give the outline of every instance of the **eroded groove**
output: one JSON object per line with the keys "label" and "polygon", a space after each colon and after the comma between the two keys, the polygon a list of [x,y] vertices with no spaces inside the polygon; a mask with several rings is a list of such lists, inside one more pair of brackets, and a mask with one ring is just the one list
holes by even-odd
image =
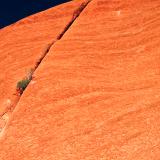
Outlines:
{"label": "eroded groove", "polygon": [[[30,76],[31,80],[30,81],[25,89],[27,88],[29,84],[32,80],[34,73],[38,68],[40,64],[41,64],[43,60],[46,56],[50,50],[52,46],[56,43],[56,41],[60,40],[69,29],[74,22],[80,15],[85,8],[89,3],[90,1],[91,3],[91,0],[87,0],[84,2],[75,10],[71,19],[64,29],[63,30],[57,37],[56,40],[55,40],[49,44],[48,45],[43,52],[41,56],[37,62],[36,62],[34,67],[32,68],[32,72]],[[14,104],[11,105],[9,109],[8,107],[5,112],[0,115],[0,137],[1,139],[5,131],[5,129],[8,125],[9,121],[11,117],[11,114],[16,107],[25,90],[23,91],[22,92],[22,93],[15,94],[16,96],[16,101],[15,99]],[[4,124],[2,128],[1,126],[1,122],[4,121],[5,125]],[[4,117],[9,117],[5,119]]]}

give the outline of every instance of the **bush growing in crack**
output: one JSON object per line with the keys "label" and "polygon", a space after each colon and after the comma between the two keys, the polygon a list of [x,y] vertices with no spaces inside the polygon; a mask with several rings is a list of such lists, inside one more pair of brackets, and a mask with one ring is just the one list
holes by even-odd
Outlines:
{"label": "bush growing in crack", "polygon": [[33,69],[30,69],[28,72],[26,77],[20,81],[18,82],[16,87],[17,91],[19,94],[20,95],[21,95],[28,85],[32,79]]}

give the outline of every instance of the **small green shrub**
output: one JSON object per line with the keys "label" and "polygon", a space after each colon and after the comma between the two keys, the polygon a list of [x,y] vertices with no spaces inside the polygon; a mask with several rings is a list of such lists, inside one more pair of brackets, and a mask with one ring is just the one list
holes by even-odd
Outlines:
{"label": "small green shrub", "polygon": [[16,88],[18,94],[21,95],[28,85],[32,79],[32,74],[33,76],[34,68],[33,70],[32,68],[28,70],[25,78],[18,82]]}
{"label": "small green shrub", "polygon": [[29,79],[25,79],[20,81],[17,83],[17,89],[23,92],[30,82],[32,80]]}

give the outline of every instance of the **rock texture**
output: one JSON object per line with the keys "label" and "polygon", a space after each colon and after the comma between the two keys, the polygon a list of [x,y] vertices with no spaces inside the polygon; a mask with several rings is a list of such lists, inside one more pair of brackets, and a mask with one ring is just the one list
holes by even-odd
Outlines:
{"label": "rock texture", "polygon": [[[52,45],[45,57],[35,71],[33,80],[24,92],[10,117],[10,120],[1,134],[0,155],[0,159],[15,160],[76,160],[147,160],[160,160],[160,59],[159,46],[160,38],[158,34],[160,31],[160,25],[159,14],[160,8],[158,0],[150,1],[144,0],[140,1],[126,0],[122,1],[116,0],[109,1],[103,0],[93,0],[85,6],[84,10],[75,10],[81,12],[79,17],[67,28],[66,32],[62,35],[61,39]],[[8,72],[11,73],[15,65],[10,65],[16,62],[14,52],[11,52],[9,57],[14,57],[7,63],[1,61],[0,68],[2,73],[4,73],[4,66],[9,64]],[[23,32],[19,33],[23,39],[25,44],[30,43],[31,46],[37,42],[37,47],[41,47],[48,41],[43,37],[39,38],[42,44],[36,38],[33,43],[31,38],[25,41]],[[77,1],[58,6],[64,8],[68,6],[71,11],[69,15],[73,18],[75,13],[73,13],[74,7],[81,6],[82,1]],[[10,34],[3,34],[10,29],[18,28],[20,24],[16,24],[0,31],[5,43],[5,36],[12,36],[12,40],[17,36]],[[54,39],[51,32],[48,28],[58,21],[53,18],[51,23],[47,24],[44,20],[46,34],[51,37],[48,43]],[[25,60],[31,61],[35,64],[35,56],[31,57],[33,50],[27,53]],[[28,67],[27,63],[17,62],[18,70],[22,66],[21,76],[23,75],[24,68]],[[2,57],[7,55],[7,51],[11,48],[6,46],[3,52]],[[22,26],[35,26],[36,22],[29,25],[29,20]],[[65,10],[59,15],[63,15],[59,20],[68,15]],[[6,78],[2,77],[3,85],[7,85]],[[4,98],[11,92],[7,88]],[[19,49],[14,42],[12,46]],[[57,30],[56,35],[63,33]],[[36,15],[43,20],[42,15]],[[36,27],[37,32],[42,30]],[[30,38],[35,30],[31,31]],[[4,44],[0,48],[4,49]],[[11,75],[5,74],[10,77]]]}

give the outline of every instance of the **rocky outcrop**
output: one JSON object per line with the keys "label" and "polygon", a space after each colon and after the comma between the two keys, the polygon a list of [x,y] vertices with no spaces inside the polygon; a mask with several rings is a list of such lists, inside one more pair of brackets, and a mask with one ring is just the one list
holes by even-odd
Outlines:
{"label": "rocky outcrop", "polygon": [[[17,160],[25,159],[30,160],[38,159],[45,160],[103,160],[121,160],[125,159],[130,160],[159,160],[160,148],[160,106],[159,102],[160,96],[160,63],[159,44],[160,38],[157,36],[160,31],[159,9],[160,11],[159,1],[116,1],[93,0],[85,4],[81,1],[72,2],[59,6],[61,10],[59,21],[62,22],[66,15],[67,19],[61,29],[56,32],[55,37],[63,33],[59,40],[47,49],[47,52],[34,72],[33,79],[20,98],[13,112],[9,118],[9,122],[1,133],[0,159]],[[8,30],[28,25],[30,29],[30,38],[24,39],[24,32],[19,33],[24,43],[32,46],[35,42],[37,48],[54,41],[53,34],[48,27],[53,27],[58,20],[53,19],[48,25],[44,18],[44,26],[42,30],[51,38],[48,42],[43,36],[32,40],[32,33],[42,31],[37,26],[35,30],[31,28],[36,22],[30,23],[31,21],[16,24],[0,31],[5,43],[7,36],[11,36],[10,41],[13,47],[17,46],[16,50],[24,50],[12,42],[17,32],[12,35]],[[8,81],[2,75],[5,87],[9,84],[15,86],[17,78],[21,79],[25,68],[30,68],[35,64],[37,57],[33,55],[35,50],[30,50],[29,54],[17,61],[14,60],[16,52],[11,52],[7,57],[13,58],[6,64],[4,60],[0,65],[9,65],[8,72],[9,73],[20,68],[22,72],[17,72],[13,78],[12,82]],[[4,58],[11,49],[8,45],[0,45],[4,49],[3,54]],[[57,7],[42,13],[46,13],[52,10],[56,10],[52,13],[59,13]],[[5,95],[13,93],[7,88]],[[36,19],[41,19],[42,15],[38,14]],[[26,65],[28,61],[32,61],[32,65]],[[2,73],[4,73],[4,67],[0,67]],[[20,67],[14,70],[15,64]],[[74,18],[75,12],[78,13],[81,12]],[[82,6],[85,8],[76,10]],[[12,77],[10,73],[5,75]],[[65,7],[68,7],[67,14]],[[40,52],[36,52],[38,57]],[[26,63],[22,63],[24,58]],[[3,33],[8,32],[8,35]]]}

